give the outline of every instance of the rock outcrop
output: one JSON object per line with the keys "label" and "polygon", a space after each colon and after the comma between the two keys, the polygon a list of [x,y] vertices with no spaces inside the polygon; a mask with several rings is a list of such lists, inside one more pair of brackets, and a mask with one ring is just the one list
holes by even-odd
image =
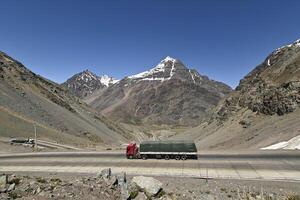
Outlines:
{"label": "rock outcrop", "polygon": [[226,119],[240,109],[247,108],[255,112],[267,115],[283,115],[292,112],[300,106],[300,40],[288,45],[280,48],[271,53],[262,64],[258,66],[243,79],[241,81],[235,92],[227,98],[218,106],[218,110],[214,110],[216,113],[215,117],[224,120]]}
{"label": "rock outcrop", "polygon": [[16,179],[20,180],[17,183],[8,181],[6,183],[6,189],[0,192],[0,199],[65,199],[97,199],[101,200],[114,199],[121,199],[121,193],[120,189],[117,185],[113,185],[107,184],[104,180],[100,180],[96,178],[91,177],[73,180],[63,180],[59,178],[35,177],[24,176],[6,175],[1,176],[5,177],[9,179]]}
{"label": "rock outcrop", "polygon": [[162,189],[162,183],[159,181],[151,177],[137,176],[138,177],[133,177],[132,182],[133,183],[134,183],[149,196],[155,197]]}

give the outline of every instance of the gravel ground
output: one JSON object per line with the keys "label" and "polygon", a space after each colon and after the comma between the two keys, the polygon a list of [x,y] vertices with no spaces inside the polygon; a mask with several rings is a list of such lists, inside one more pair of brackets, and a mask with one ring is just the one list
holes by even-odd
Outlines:
{"label": "gravel ground", "polygon": [[33,152],[34,149],[29,146],[19,145],[11,145],[7,142],[0,141],[0,154],[3,153],[15,153],[24,152],[22,153],[29,152]]}
{"label": "gravel ground", "polygon": [[211,179],[207,181],[203,179],[185,178],[173,178],[159,177],[157,179],[164,183],[163,189],[168,193],[179,193],[182,199],[244,199],[264,199],[259,197],[263,196],[266,199],[286,199],[289,197],[293,197],[298,195],[298,199],[300,199],[300,182],[290,182],[268,181],[242,180],[231,180]]}
{"label": "gravel ground", "polygon": [[[269,181],[241,180],[226,180],[210,179],[206,181],[205,179],[187,178],[155,177],[153,177],[163,183],[163,189],[166,195],[158,199],[195,200],[207,200],[220,199],[224,200],[235,199],[264,199],[295,200],[300,199],[300,182],[294,182]],[[32,179],[36,181],[38,185],[42,184],[36,178],[44,180],[50,183],[58,179],[62,181],[59,184],[54,196],[52,192],[44,192],[42,197],[38,195],[25,196],[21,199],[49,199],[120,199],[119,189],[117,188],[111,189],[110,186],[96,180],[89,174],[77,174],[59,173],[20,173],[16,176],[25,176],[29,177],[27,183],[30,183]],[[127,178],[129,182],[133,178],[129,175]]]}

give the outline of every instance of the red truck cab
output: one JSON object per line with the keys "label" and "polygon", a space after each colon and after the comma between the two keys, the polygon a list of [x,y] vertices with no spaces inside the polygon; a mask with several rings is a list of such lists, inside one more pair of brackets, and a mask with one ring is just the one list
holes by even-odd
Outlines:
{"label": "red truck cab", "polygon": [[136,144],[137,143],[132,143],[128,144],[128,145],[126,149],[126,157],[129,159],[135,158],[137,157],[139,148],[138,147]]}

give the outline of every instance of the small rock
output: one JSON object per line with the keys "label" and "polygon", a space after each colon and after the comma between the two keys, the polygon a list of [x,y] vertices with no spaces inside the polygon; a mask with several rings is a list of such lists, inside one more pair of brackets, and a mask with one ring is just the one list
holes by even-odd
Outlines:
{"label": "small rock", "polygon": [[6,186],[7,182],[8,184],[8,179],[7,175],[0,175],[0,188],[2,186]]}
{"label": "small rock", "polygon": [[118,184],[118,180],[117,177],[113,176],[112,175],[109,179],[105,179],[105,181],[108,185],[113,186]]}
{"label": "small rock", "polygon": [[275,195],[272,193],[271,192],[268,196],[269,199],[275,199]]}
{"label": "small rock", "polygon": [[99,173],[97,174],[97,178],[109,178],[111,175],[111,168],[106,168],[108,169],[104,169]]}
{"label": "small rock", "polygon": [[14,190],[10,192],[9,191],[9,196],[13,199],[20,198],[24,196],[25,194],[26,196],[26,192],[20,190],[16,188],[14,189],[16,190]]}
{"label": "small rock", "polygon": [[[142,193],[138,193],[138,195],[133,199],[138,200],[147,200],[148,198],[145,194],[141,192]],[[131,197],[130,196],[130,198],[131,198]]]}
{"label": "small rock", "polygon": [[41,177],[37,177],[36,180],[37,182],[45,184],[43,183],[47,183],[47,180]]}
{"label": "small rock", "polygon": [[138,177],[133,177],[132,182],[138,184],[136,185],[148,194],[152,196],[156,196],[162,189],[162,183],[159,181],[151,177],[137,176]]}
{"label": "small rock", "polygon": [[[173,200],[174,198],[173,198],[169,195],[165,195],[161,197],[160,200]],[[175,198],[175,199],[176,199],[177,198]],[[195,197],[195,199],[196,199],[196,198]]]}
{"label": "small rock", "polygon": [[7,175],[1,175],[0,178],[0,193],[2,193],[6,192],[7,189],[6,184],[8,183],[7,179]]}
{"label": "small rock", "polygon": [[214,200],[215,199],[214,196],[209,194],[210,195],[206,195],[205,198],[205,200]]}
{"label": "small rock", "polygon": [[7,189],[6,187],[2,187],[1,189],[0,187],[0,193],[4,193],[8,190]]}
{"label": "small rock", "polygon": [[128,191],[130,195],[130,198],[133,199],[134,199],[138,196],[139,192],[139,188],[136,183],[131,182],[128,186]]}
{"label": "small rock", "polygon": [[124,184],[125,182],[126,184],[126,173],[118,173],[120,174],[116,174],[116,176],[118,181],[118,185],[120,185],[120,186]]}
{"label": "small rock", "polygon": [[16,185],[20,183],[21,181],[22,180],[14,175],[12,175],[8,177],[8,183],[11,184],[15,183]]}
{"label": "small rock", "polygon": [[18,188],[19,190],[23,192],[32,191],[32,187],[28,184],[23,184],[25,185],[20,185]]}
{"label": "small rock", "polygon": [[241,124],[243,128],[247,128],[251,125],[251,121],[247,120],[242,120],[239,122],[240,126]]}
{"label": "small rock", "polygon": [[42,192],[40,191],[42,191],[40,187],[39,186],[36,190],[37,195],[38,194]]}
{"label": "small rock", "polygon": [[45,191],[43,191],[39,193],[39,195],[44,197],[48,195],[47,194]]}
{"label": "small rock", "polygon": [[50,181],[55,183],[58,184],[56,183],[61,183],[63,181],[61,179],[57,178],[51,178]]}
{"label": "small rock", "polygon": [[14,183],[10,184],[10,185],[7,190],[7,192],[9,192],[15,189],[15,183]]}
{"label": "small rock", "polygon": [[29,185],[32,186],[36,185],[36,182],[35,181],[31,181],[30,180]]}
{"label": "small rock", "polygon": [[9,193],[9,197],[13,199],[19,198],[23,197],[21,195],[14,191]]}

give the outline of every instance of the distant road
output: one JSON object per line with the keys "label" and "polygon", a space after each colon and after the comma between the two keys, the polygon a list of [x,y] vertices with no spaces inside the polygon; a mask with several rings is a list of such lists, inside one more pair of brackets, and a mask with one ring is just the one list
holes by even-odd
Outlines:
{"label": "distant road", "polygon": [[123,152],[58,152],[34,153],[0,154],[0,172],[34,172],[81,173],[94,174],[105,168],[112,168],[112,172],[120,172],[124,171],[130,175],[167,176],[176,176],[202,178],[238,179],[273,180],[282,181],[293,181],[300,182],[300,151],[259,151],[255,152],[231,153],[206,153],[202,152],[198,154],[198,160],[188,160],[184,161],[155,159],[141,160],[135,159],[131,160],[127,160]]}

